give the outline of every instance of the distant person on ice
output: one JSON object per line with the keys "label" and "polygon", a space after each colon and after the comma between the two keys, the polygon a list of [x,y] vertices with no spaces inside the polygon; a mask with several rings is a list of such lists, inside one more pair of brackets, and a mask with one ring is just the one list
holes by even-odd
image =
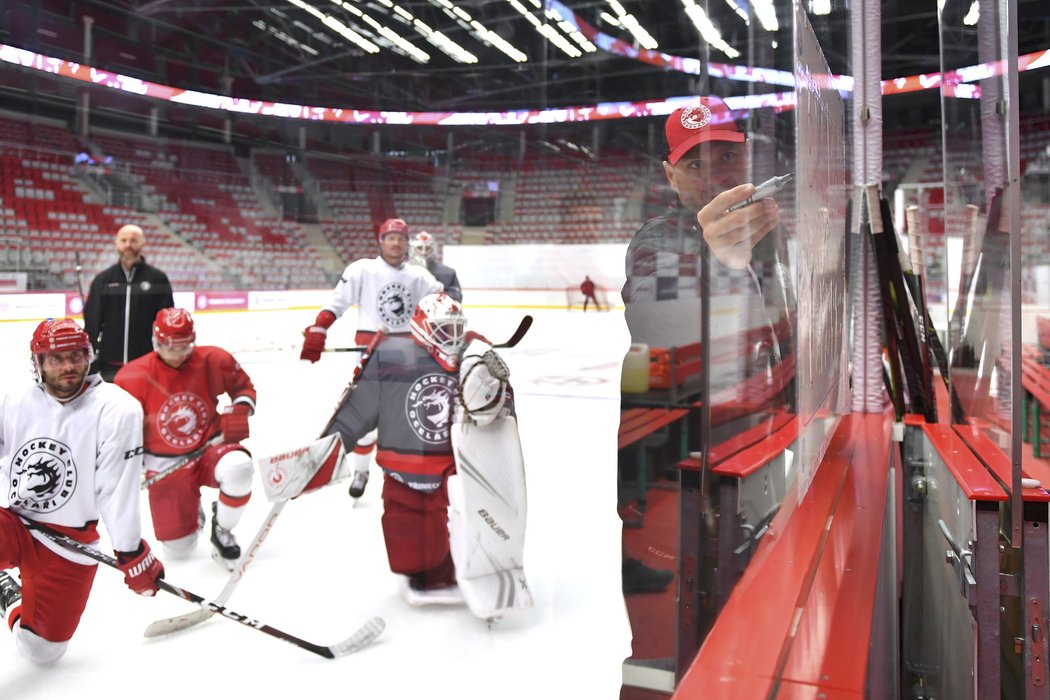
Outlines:
{"label": "distant person on ice", "polygon": [[586,312],[589,301],[593,301],[595,306],[598,311],[601,311],[601,307],[595,295],[596,290],[595,285],[589,276],[585,276],[585,280],[580,284],[580,290],[584,297],[583,311]]}

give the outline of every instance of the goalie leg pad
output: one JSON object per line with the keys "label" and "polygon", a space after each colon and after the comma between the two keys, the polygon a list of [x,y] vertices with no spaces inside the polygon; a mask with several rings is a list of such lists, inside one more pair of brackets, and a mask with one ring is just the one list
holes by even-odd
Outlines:
{"label": "goalie leg pad", "polygon": [[431,492],[417,491],[388,476],[384,476],[383,494],[384,512],[381,520],[391,572],[402,574],[411,574],[429,570],[439,566],[449,554],[448,509],[448,497],[443,487]]}
{"label": "goalie leg pad", "polygon": [[452,428],[452,442],[456,453],[457,474],[449,480],[452,553],[457,572],[457,580],[472,612],[481,619],[497,619],[511,610],[531,607],[533,602],[524,572],[523,560],[527,505],[524,467],[515,417],[505,416],[485,426],[457,422]]}

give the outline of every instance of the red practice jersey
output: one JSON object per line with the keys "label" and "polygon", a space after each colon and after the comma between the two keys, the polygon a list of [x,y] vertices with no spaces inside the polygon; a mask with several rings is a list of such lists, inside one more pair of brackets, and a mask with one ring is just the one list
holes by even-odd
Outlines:
{"label": "red practice jersey", "polygon": [[113,380],[142,404],[144,412],[144,447],[147,455],[166,456],[187,454],[202,446],[220,431],[217,407],[219,395],[228,394],[232,403],[246,403],[255,411],[256,393],[252,380],[228,351],[214,346],[198,346],[184,365],[179,370],[166,365],[154,351],[125,365]]}

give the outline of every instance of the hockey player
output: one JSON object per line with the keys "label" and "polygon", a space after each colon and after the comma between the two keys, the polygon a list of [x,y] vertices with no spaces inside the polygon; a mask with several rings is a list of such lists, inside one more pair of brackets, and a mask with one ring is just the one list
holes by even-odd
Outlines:
{"label": "hockey player", "polygon": [[411,245],[412,251],[411,263],[423,266],[445,286],[443,291],[458,302],[462,303],[462,292],[456,271],[437,259],[437,245],[433,236],[424,230],[413,237]]}
{"label": "hockey player", "polygon": [[[374,258],[356,260],[346,268],[329,301],[318,314],[313,324],[304,330],[304,343],[300,358],[312,362],[318,361],[324,349],[328,328],[354,304],[359,307],[356,343],[366,346],[381,326],[386,328],[390,336],[408,335],[410,321],[417,302],[426,295],[443,289],[441,283],[423,267],[406,264],[410,229],[402,219],[389,219],[383,223],[378,232],[380,255]],[[369,466],[375,443],[375,434],[362,437],[350,454],[353,471],[349,494],[356,499],[362,496],[367,483]]]}
{"label": "hockey player", "polygon": [[[472,550],[471,545],[451,547],[449,531],[447,478],[457,469],[452,440],[453,421],[459,409],[462,420],[471,420],[461,409],[459,368],[468,337],[461,308],[450,296],[440,293],[423,297],[412,318],[412,338],[396,337],[385,340],[375,349],[334,419],[328,434],[339,433],[345,442],[353,442],[375,427],[379,429],[377,460],[384,473],[382,527],[391,571],[403,576],[403,592],[410,605],[463,603],[465,599],[457,583],[455,554]],[[484,366],[470,385],[478,410],[513,415],[512,395],[504,379],[492,380]],[[522,576],[502,586],[510,598],[517,591],[517,606],[504,603],[503,608],[520,606],[530,598]],[[520,545],[524,528],[497,522],[501,535]],[[497,617],[501,610],[485,609],[482,617]],[[523,497],[523,493],[499,493],[497,497]]]}
{"label": "hockey player", "polygon": [[[201,486],[219,488],[218,500],[212,504],[211,542],[213,559],[231,571],[240,557],[240,548],[231,532],[240,519],[251,492],[253,465],[249,452],[239,443],[249,437],[249,416],[255,412],[256,391],[250,378],[230,353],[215,346],[195,346],[196,337],[193,317],[183,309],[172,308],[159,311],[152,326],[154,351],[126,365],[116,374],[115,382],[139,400],[145,412],[145,466],[147,478],[198,452],[200,456],[149,487],[149,502],[155,534],[169,558],[186,558],[194,549],[205,520],[201,502]],[[217,412],[218,397],[226,393],[232,402],[221,414]]]}
{"label": "hockey player", "polygon": [[127,585],[138,594],[153,596],[165,570],[141,536],[138,497],[142,455],[142,410],[130,395],[88,371],[93,352],[88,334],[72,319],[43,321],[33,332],[30,347],[37,385],[4,392],[0,399],[0,477],[8,490],[9,506],[0,509],[0,569],[20,569],[21,586],[10,571],[0,572],[0,612],[15,636],[16,648],[34,664],[47,665],[56,662],[64,653],[85,608],[97,567],[96,561],[67,550],[26,526],[38,522],[88,545],[98,544],[97,522],[101,515]]}

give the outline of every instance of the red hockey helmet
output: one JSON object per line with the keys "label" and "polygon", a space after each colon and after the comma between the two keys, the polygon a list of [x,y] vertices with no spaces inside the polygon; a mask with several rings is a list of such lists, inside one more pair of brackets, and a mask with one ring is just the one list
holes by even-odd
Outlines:
{"label": "red hockey helmet", "polygon": [[458,366],[461,354],[466,344],[466,318],[459,303],[445,293],[437,293],[425,296],[418,303],[410,323],[413,337],[418,344],[427,349],[434,358],[447,370],[453,370]]}
{"label": "red hockey helmet", "polygon": [[393,218],[385,221],[380,227],[377,236],[377,240],[381,243],[385,235],[389,233],[400,233],[408,237],[409,235],[409,228],[407,224],[403,219]]}
{"label": "red hockey helmet", "polygon": [[34,331],[30,343],[32,361],[37,380],[41,381],[43,377],[41,366],[43,362],[43,356],[55,352],[65,352],[75,350],[84,350],[86,354],[86,359],[89,365],[93,358],[93,349],[88,334],[72,319],[49,319],[40,323]]}
{"label": "red hockey helmet", "polygon": [[79,349],[92,350],[90,340],[86,332],[72,319],[51,319],[41,322],[34,331],[30,344],[31,352],[35,355]]}
{"label": "red hockey helmet", "polygon": [[153,326],[153,337],[154,345],[170,346],[175,345],[186,345],[194,343],[196,339],[195,327],[193,319],[189,312],[180,308],[167,308],[159,311],[155,318]]}

